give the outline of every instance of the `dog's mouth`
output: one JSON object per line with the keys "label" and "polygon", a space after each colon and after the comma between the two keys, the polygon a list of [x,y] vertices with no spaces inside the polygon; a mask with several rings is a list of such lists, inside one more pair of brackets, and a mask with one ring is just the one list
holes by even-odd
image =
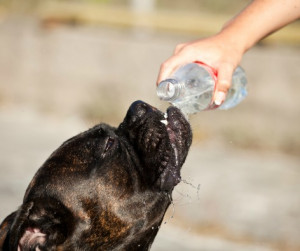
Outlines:
{"label": "dog's mouth", "polygon": [[123,122],[119,127],[125,130],[130,140],[139,154],[140,158],[146,167],[148,172],[151,172],[156,179],[157,184],[161,189],[170,190],[180,181],[180,169],[184,162],[191,144],[192,136],[190,125],[178,108],[170,106],[165,114],[157,109],[141,101],[136,101],[131,105]]}
{"label": "dog's mouth", "polygon": [[180,112],[178,108],[173,107],[169,107],[166,112],[164,116],[166,118],[165,120],[161,120],[161,123],[165,124],[168,135],[172,148],[174,156],[175,165],[178,166],[182,161],[181,156],[179,156],[179,152],[181,148],[183,150],[189,147],[188,140],[185,140],[184,137],[189,135],[191,131],[189,125],[183,116]]}
{"label": "dog's mouth", "polygon": [[164,187],[164,189],[169,190],[179,183],[181,179],[180,174],[180,169],[184,162],[191,144],[192,138],[192,134],[191,130],[190,125],[178,108],[170,106],[167,110],[166,114],[164,116],[166,120],[159,121],[165,125],[171,147],[171,157],[168,162],[161,163],[163,170],[161,174],[160,184],[159,184],[161,188]]}

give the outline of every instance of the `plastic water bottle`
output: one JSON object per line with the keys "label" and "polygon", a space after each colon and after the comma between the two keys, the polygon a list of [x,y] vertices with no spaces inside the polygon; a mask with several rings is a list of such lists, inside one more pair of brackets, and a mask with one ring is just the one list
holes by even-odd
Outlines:
{"label": "plastic water bottle", "polygon": [[213,93],[214,95],[215,86],[217,78],[217,72],[212,68],[201,62],[187,64],[178,69],[171,78],[161,81],[157,88],[157,94],[160,99],[169,102],[180,109],[185,115],[193,114],[203,110],[212,109],[228,109],[233,107],[240,103],[245,98],[247,94],[246,86],[247,82],[244,70],[240,67],[237,67],[232,78],[232,84],[227,94],[225,101],[218,107],[211,108]]}

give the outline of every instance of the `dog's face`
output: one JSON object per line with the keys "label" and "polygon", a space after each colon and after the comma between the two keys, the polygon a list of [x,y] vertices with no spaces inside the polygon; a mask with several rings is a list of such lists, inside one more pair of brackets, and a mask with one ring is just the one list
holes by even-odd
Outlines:
{"label": "dog's face", "polygon": [[190,126],[178,109],[173,107],[168,109],[166,119],[163,113],[143,102],[137,101],[131,105],[124,120],[117,129],[105,124],[101,124],[68,140],[52,154],[39,170],[31,182],[26,192],[23,203],[19,210],[9,215],[1,225],[0,234],[0,247],[4,250],[147,250],[151,245],[160,225],[166,210],[170,203],[170,195],[174,187],[180,180],[180,169],[184,162],[191,144],[192,136]]}

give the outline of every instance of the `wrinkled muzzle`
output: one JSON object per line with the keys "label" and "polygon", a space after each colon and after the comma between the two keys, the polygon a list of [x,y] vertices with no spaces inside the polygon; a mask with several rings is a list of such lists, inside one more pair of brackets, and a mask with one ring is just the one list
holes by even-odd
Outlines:
{"label": "wrinkled muzzle", "polygon": [[192,141],[192,133],[190,125],[178,108],[174,107],[169,107],[166,113],[164,113],[153,107],[141,101],[136,101],[131,105],[123,122],[118,129],[121,130],[125,133],[129,140],[136,150],[142,163],[145,168],[145,175],[152,175],[153,178],[150,185],[153,185],[159,189],[169,191],[173,189],[175,185],[180,182],[180,170],[185,160]]}

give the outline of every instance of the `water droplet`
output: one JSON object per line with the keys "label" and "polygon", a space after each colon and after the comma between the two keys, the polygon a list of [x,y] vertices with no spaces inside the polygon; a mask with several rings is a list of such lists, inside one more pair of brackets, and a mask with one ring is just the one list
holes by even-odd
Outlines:
{"label": "water droplet", "polygon": [[159,121],[167,126],[168,125],[168,121],[166,120],[160,120],[162,121]]}

